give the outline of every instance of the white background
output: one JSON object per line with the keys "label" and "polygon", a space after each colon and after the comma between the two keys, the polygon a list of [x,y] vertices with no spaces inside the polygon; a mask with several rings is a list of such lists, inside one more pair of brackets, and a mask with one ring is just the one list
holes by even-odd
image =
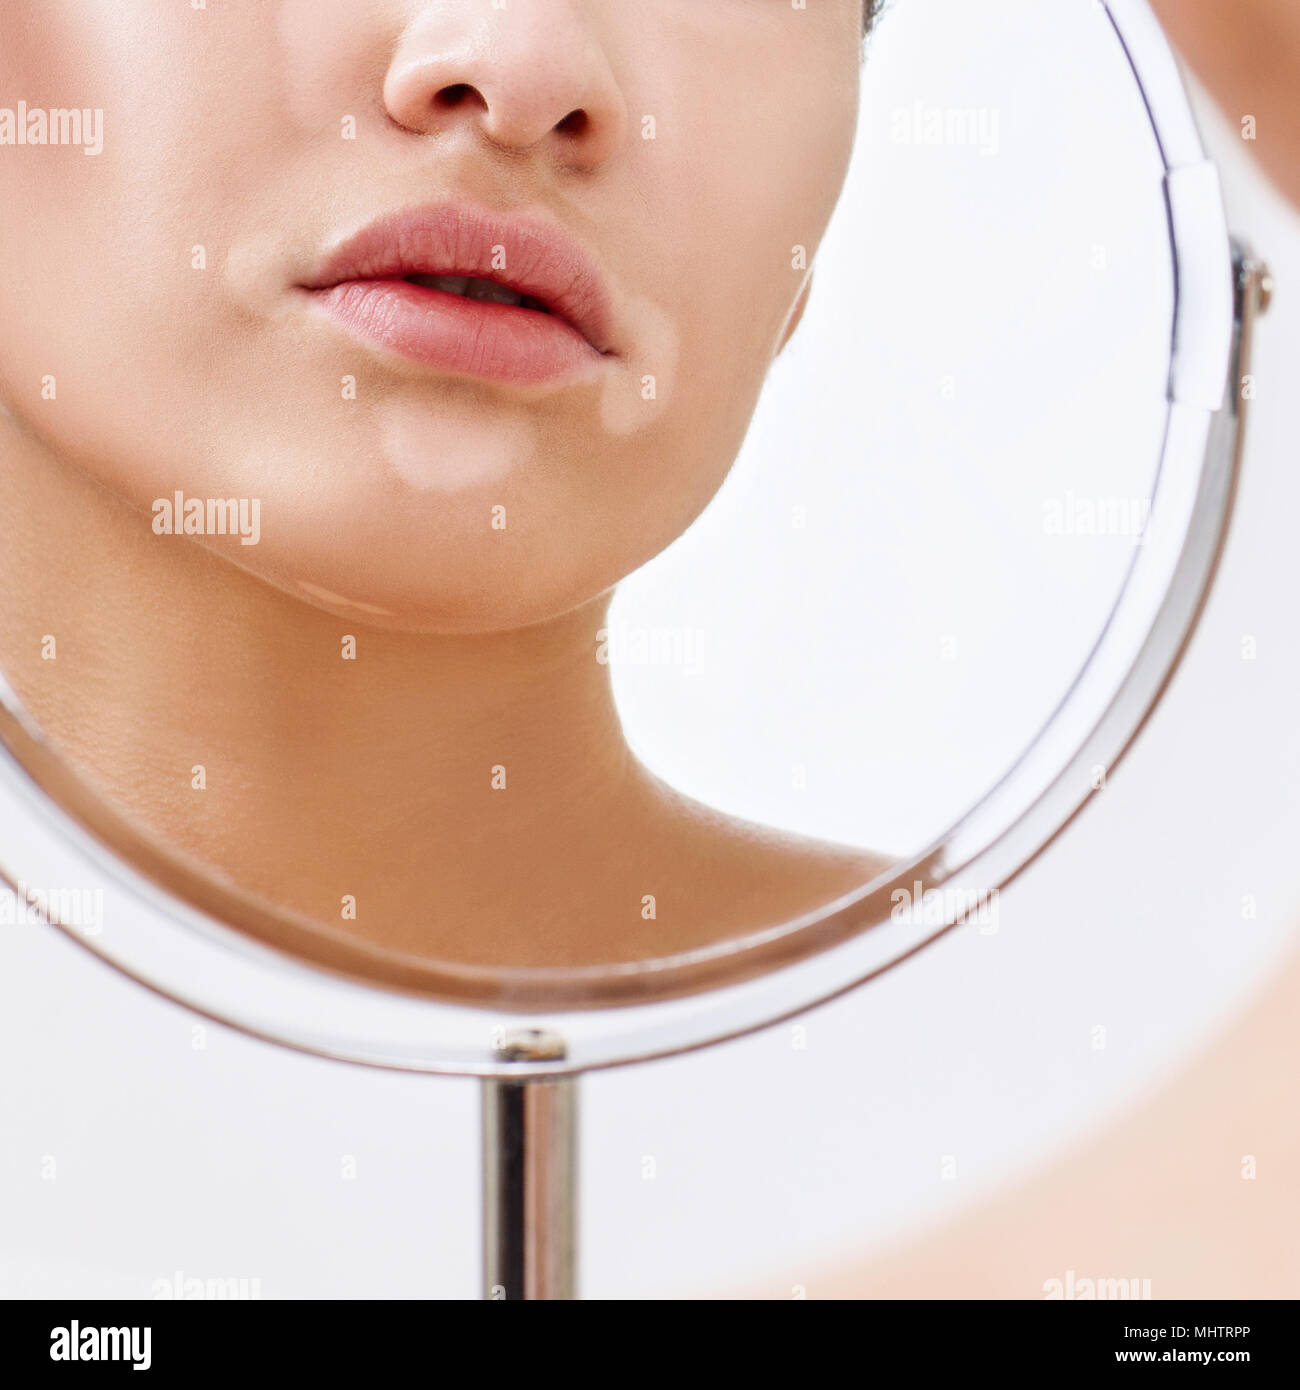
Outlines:
{"label": "white background", "polygon": [[[1233,541],[1202,629],[1159,714],[1100,800],[1002,900],[997,934],[960,933],[856,995],[807,1017],[803,1049],[787,1027],[699,1055],[584,1081],[583,1286],[588,1297],[705,1294],[770,1278],[818,1292],[822,1265],[926,1225],[1069,1144],[1150,1086],[1246,998],[1292,938],[1300,903],[1294,515],[1300,502],[1290,385],[1300,360],[1300,223],[1252,172],[1236,133],[1199,103],[1234,221],[1273,262],[1281,292],[1258,340],[1259,397]],[[915,203],[871,206],[871,187],[858,182],[874,256],[893,247],[895,276],[831,241],[803,338],[773,383],[788,398],[766,403],[735,481],[698,530],[619,600],[630,625],[698,627],[713,637],[704,670],[621,669],[619,690],[638,744],[687,789],[741,814],[892,849],[916,848],[1049,709],[1124,560],[1120,544],[1045,545],[1033,517],[1087,467],[1093,493],[1132,491],[1143,408],[1141,326],[1160,292],[1101,201],[1074,249],[1023,238],[1024,298],[1006,313],[1009,258],[996,259],[997,230],[930,220],[978,153],[912,149]],[[158,1278],[258,1278],[263,1296],[474,1297],[477,1292],[477,1089],[472,1083],[379,1074],[285,1053],[206,1024],[126,983],[59,935],[24,927],[0,933],[0,1293],[147,1296]],[[928,45],[925,102],[1002,108],[1001,154],[984,160],[1004,179],[1029,136],[1005,74],[1040,68],[1066,96],[1086,66],[1080,47],[1026,32],[1025,50]],[[1103,239],[1121,285],[1145,284],[1132,335],[1112,332],[1124,301],[1073,258]],[[1060,293],[1080,312],[1107,305],[1090,353],[1044,343]],[[1097,170],[1077,156],[1053,165],[1066,228],[1096,191]],[[1011,395],[1000,372],[971,382],[983,352],[973,323],[988,324],[987,369],[1032,346],[1039,374]],[[884,63],[895,40],[882,33],[871,80],[886,111],[919,79]],[[934,389],[936,342],[948,346],[962,419],[941,417]],[[979,237],[989,270],[960,302],[952,267]],[[844,386],[794,356],[840,343]],[[978,419],[979,404],[1017,407],[1013,438]],[[1075,411],[1054,405],[1062,361],[1073,362]],[[822,383],[811,412],[797,417],[798,381]],[[795,505],[806,505],[816,544],[790,533]],[[1017,487],[991,485],[993,467],[1018,461]],[[754,562],[754,527],[782,555]],[[916,394],[883,402],[889,371]],[[957,660],[940,663],[937,637],[957,635]],[[918,291],[913,266],[929,257],[935,275]],[[868,143],[865,156],[886,165],[899,151]],[[940,1181],[942,1156],[957,1156],[958,1180]],[[808,788],[792,799],[791,768],[803,765]],[[1092,1048],[1093,1025],[1107,1027],[1108,1047]],[[1001,12],[1049,10],[998,0]]]}
{"label": "white background", "polygon": [[[1045,509],[1071,498],[1112,500],[1138,513],[1150,495],[1165,415],[1172,297],[1171,255],[1159,157],[1128,63],[1103,12],[1087,0],[1046,7],[1035,0],[911,0],[890,10],[871,49],[855,167],[817,267],[812,304],[790,347],[776,365],[738,465],[713,506],[683,540],[623,586],[610,624],[633,656],[638,631],[669,640],[681,628],[688,664],[627,663],[617,673],[626,726],[639,750],[673,785],[738,814],[903,855],[917,852],[954,822],[1005,770],[1050,714],[1096,639],[1133,555],[1134,537],[1049,533]],[[917,108],[923,113],[975,112],[983,143],[916,144]]]}

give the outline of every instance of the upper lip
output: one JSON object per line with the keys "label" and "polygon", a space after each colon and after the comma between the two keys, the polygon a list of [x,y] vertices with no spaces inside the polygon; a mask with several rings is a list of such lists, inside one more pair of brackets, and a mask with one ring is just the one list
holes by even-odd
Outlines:
{"label": "upper lip", "polygon": [[395,213],[374,222],[327,254],[304,288],[323,291],[348,282],[425,276],[468,277],[490,280],[539,301],[583,336],[598,353],[611,352],[611,297],[602,275],[581,245],[556,225],[530,217],[505,217],[462,205],[442,204]]}

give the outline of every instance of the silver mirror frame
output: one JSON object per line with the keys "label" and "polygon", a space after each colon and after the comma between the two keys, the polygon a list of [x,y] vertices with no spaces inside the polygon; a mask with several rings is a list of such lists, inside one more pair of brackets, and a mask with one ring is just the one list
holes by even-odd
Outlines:
{"label": "silver mirror frame", "polygon": [[[1103,632],[1076,680],[1027,751],[979,804],[924,853],[829,908],[750,937],[673,961],[637,963],[621,970],[618,1003],[547,1011],[542,979],[533,1005],[508,1009],[445,1002],[347,978],[265,947],[166,890],[102,846],[75,815],[75,792],[65,782],[56,801],[28,771],[39,735],[11,692],[0,683],[0,875],[30,903],[30,884],[103,887],[103,915],[91,928],[48,919],[116,969],[189,1009],[257,1037],[312,1054],[376,1067],[513,1080],[561,1076],[682,1053],[767,1027],[858,987],[943,935],[1035,859],[1081,809],[1139,732],[1174,672],[1209,592],[1230,517],[1244,426],[1239,381],[1248,372],[1252,324],[1268,298],[1267,271],[1229,238],[1216,170],[1207,162],[1175,60],[1145,0],[1107,0],[1104,7],[1142,90],[1162,157],[1176,282],[1166,430],[1148,528]],[[694,993],[639,1003],[680,966],[692,971]],[[922,908],[898,912],[899,900]]]}

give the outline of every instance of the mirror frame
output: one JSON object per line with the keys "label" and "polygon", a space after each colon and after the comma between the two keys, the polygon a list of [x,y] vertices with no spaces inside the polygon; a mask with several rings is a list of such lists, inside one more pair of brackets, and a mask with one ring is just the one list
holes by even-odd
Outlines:
{"label": "mirror frame", "polygon": [[[673,1055],[747,1034],[797,1015],[873,979],[964,921],[1050,845],[1114,768],[1163,694],[1195,627],[1214,576],[1230,518],[1242,443],[1241,377],[1248,369],[1253,318],[1266,305],[1267,272],[1229,238],[1216,170],[1207,161],[1175,60],[1146,0],[1103,0],[1115,33],[1142,90],[1163,163],[1175,281],[1167,423],[1147,530],[1103,631],[1072,686],[1025,753],[979,803],[926,851],[824,909],[750,936],[678,957],[575,972],[523,971],[508,975],[449,971],[439,997],[409,987],[359,981],[271,948],[232,925],[258,913],[246,900],[151,849],[78,782],[45,742],[10,690],[0,683],[0,874],[39,915],[31,884],[90,884],[103,889],[104,918],[89,926],[42,916],[119,971],[188,1009],[261,1039],[319,1056],[399,1070],[499,1078],[569,1074]],[[548,1045],[535,1050],[508,1043],[543,1029]]]}

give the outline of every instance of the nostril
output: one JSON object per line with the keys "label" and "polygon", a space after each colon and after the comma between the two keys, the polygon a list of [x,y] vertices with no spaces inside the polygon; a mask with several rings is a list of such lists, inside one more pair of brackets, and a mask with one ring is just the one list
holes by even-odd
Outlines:
{"label": "nostril", "polygon": [[582,135],[590,124],[590,120],[585,110],[577,109],[565,116],[555,127],[556,131],[564,135],[577,136]]}
{"label": "nostril", "polygon": [[442,89],[437,94],[435,100],[439,105],[449,109],[462,105],[473,93],[473,88],[468,84],[463,83],[452,85]]}

